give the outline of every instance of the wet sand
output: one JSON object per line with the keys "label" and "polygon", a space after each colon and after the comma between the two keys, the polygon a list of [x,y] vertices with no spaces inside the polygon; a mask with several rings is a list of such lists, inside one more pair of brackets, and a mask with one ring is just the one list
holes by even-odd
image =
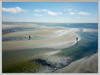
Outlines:
{"label": "wet sand", "polygon": [[[24,39],[15,39],[4,41],[2,43],[2,51],[9,51],[22,49],[26,49],[39,48],[48,48],[61,49],[69,47],[75,44],[76,42],[76,37],[78,37],[78,41],[82,38],[74,32],[76,31],[80,31],[79,30],[78,28],[70,28],[70,29],[63,27],[51,27],[39,26],[35,24],[31,24],[33,25],[24,25],[24,28],[34,28],[32,29],[23,29],[19,31],[10,32],[6,33],[3,34],[2,37],[27,37],[27,39],[23,38]],[[5,29],[14,28],[18,27],[23,28],[23,25],[7,25],[3,24],[2,28]],[[83,31],[97,32],[97,30],[93,29],[95,30],[91,29],[87,29],[83,28]],[[29,34],[31,37],[38,36],[43,38],[31,38],[31,40],[29,40]],[[61,32],[64,31],[63,33]],[[22,31],[23,30],[25,31]]]}
{"label": "wet sand", "polygon": [[83,31],[85,32],[89,31],[87,32],[98,32],[98,30],[96,29],[91,29],[83,28]]}
{"label": "wet sand", "polygon": [[[76,43],[75,38],[76,40],[76,37],[80,38],[78,40],[82,39],[79,37],[81,36],[79,36],[74,32],[78,30],[76,29],[70,29],[62,27],[52,27],[48,28],[50,27],[36,26],[35,24],[35,29],[32,29],[37,31],[20,31],[4,33],[2,36],[3,37],[27,37],[27,38],[30,36],[28,35],[35,36],[44,36],[44,38],[36,38],[29,40],[30,39],[17,39],[13,40],[5,41],[2,42],[2,51],[9,51],[23,49],[39,48],[55,48],[59,49],[66,48]],[[9,25],[5,25],[4,29],[5,28],[8,28]],[[12,28],[18,25],[12,25],[11,29]],[[61,31],[66,31],[62,33],[61,32]],[[20,24],[19,27],[22,27]],[[46,36],[50,36],[51,37],[46,37]],[[34,27],[33,24],[32,27]],[[26,25],[25,27],[27,27]],[[29,28],[28,30],[30,30]],[[59,32],[59,36],[58,34]],[[30,26],[31,28],[31,25]]]}
{"label": "wet sand", "polygon": [[54,73],[98,73],[98,53],[95,54],[90,57],[85,57],[74,62],[73,62],[66,67],[65,67],[61,69],[56,70]]}

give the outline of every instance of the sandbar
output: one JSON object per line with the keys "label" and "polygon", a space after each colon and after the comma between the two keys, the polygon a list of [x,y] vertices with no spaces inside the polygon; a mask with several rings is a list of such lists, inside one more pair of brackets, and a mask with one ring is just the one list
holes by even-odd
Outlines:
{"label": "sandbar", "polygon": [[[35,27],[35,31],[36,30],[35,32],[33,28],[33,31],[19,31],[7,33],[2,34],[2,37],[29,37],[29,35],[33,37],[34,36],[43,36],[43,38],[33,38],[29,40],[28,38],[26,39],[14,39],[6,41],[2,41],[2,51],[7,51],[18,50],[25,49],[40,48],[48,48],[61,49],[69,47],[75,44],[76,42],[76,37],[80,38],[78,40],[78,41],[82,38],[74,32],[78,30],[76,29],[71,29],[63,27],[52,27],[48,28],[50,27],[39,26],[29,25],[28,27]],[[11,26],[11,24],[10,26],[12,29],[14,27],[18,26],[16,27],[22,27],[22,25],[12,25],[13,26],[12,27]],[[3,28],[7,29],[9,26],[9,25],[4,25],[5,27]],[[45,36],[50,36],[48,37]],[[24,26],[26,27],[28,26]],[[62,31],[64,32],[61,32]]]}

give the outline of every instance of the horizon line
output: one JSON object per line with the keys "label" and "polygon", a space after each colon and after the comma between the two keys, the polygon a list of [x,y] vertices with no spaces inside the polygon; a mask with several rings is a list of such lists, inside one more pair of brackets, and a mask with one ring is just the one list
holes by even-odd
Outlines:
{"label": "horizon line", "polygon": [[[67,22],[37,22],[37,23],[67,23]],[[86,22],[86,23],[98,23],[98,22]],[[83,22],[72,22],[72,23],[83,23]],[[17,22],[17,23],[22,23],[22,22]],[[71,23],[71,22],[68,22]],[[12,23],[14,23],[12,22]],[[6,21],[7,22],[7,21]],[[2,23],[3,23],[3,22]],[[85,22],[84,22],[85,23]]]}

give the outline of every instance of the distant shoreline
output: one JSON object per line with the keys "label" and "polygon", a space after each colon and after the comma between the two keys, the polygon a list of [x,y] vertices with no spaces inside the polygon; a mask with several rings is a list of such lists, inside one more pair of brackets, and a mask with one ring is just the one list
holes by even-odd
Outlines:
{"label": "distant shoreline", "polygon": [[[4,23],[59,23],[57,22],[1,22]],[[63,23],[64,23],[64,22],[63,21]],[[90,23],[90,22],[89,21],[89,23]],[[93,23],[94,23],[94,22],[93,21]],[[97,23],[98,23],[98,22],[97,21]]]}

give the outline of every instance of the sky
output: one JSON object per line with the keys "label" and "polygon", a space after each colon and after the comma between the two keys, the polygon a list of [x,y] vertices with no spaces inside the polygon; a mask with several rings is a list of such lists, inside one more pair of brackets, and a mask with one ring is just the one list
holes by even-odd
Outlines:
{"label": "sky", "polygon": [[5,22],[43,22],[58,23],[98,23],[98,2],[2,2],[2,21]]}

